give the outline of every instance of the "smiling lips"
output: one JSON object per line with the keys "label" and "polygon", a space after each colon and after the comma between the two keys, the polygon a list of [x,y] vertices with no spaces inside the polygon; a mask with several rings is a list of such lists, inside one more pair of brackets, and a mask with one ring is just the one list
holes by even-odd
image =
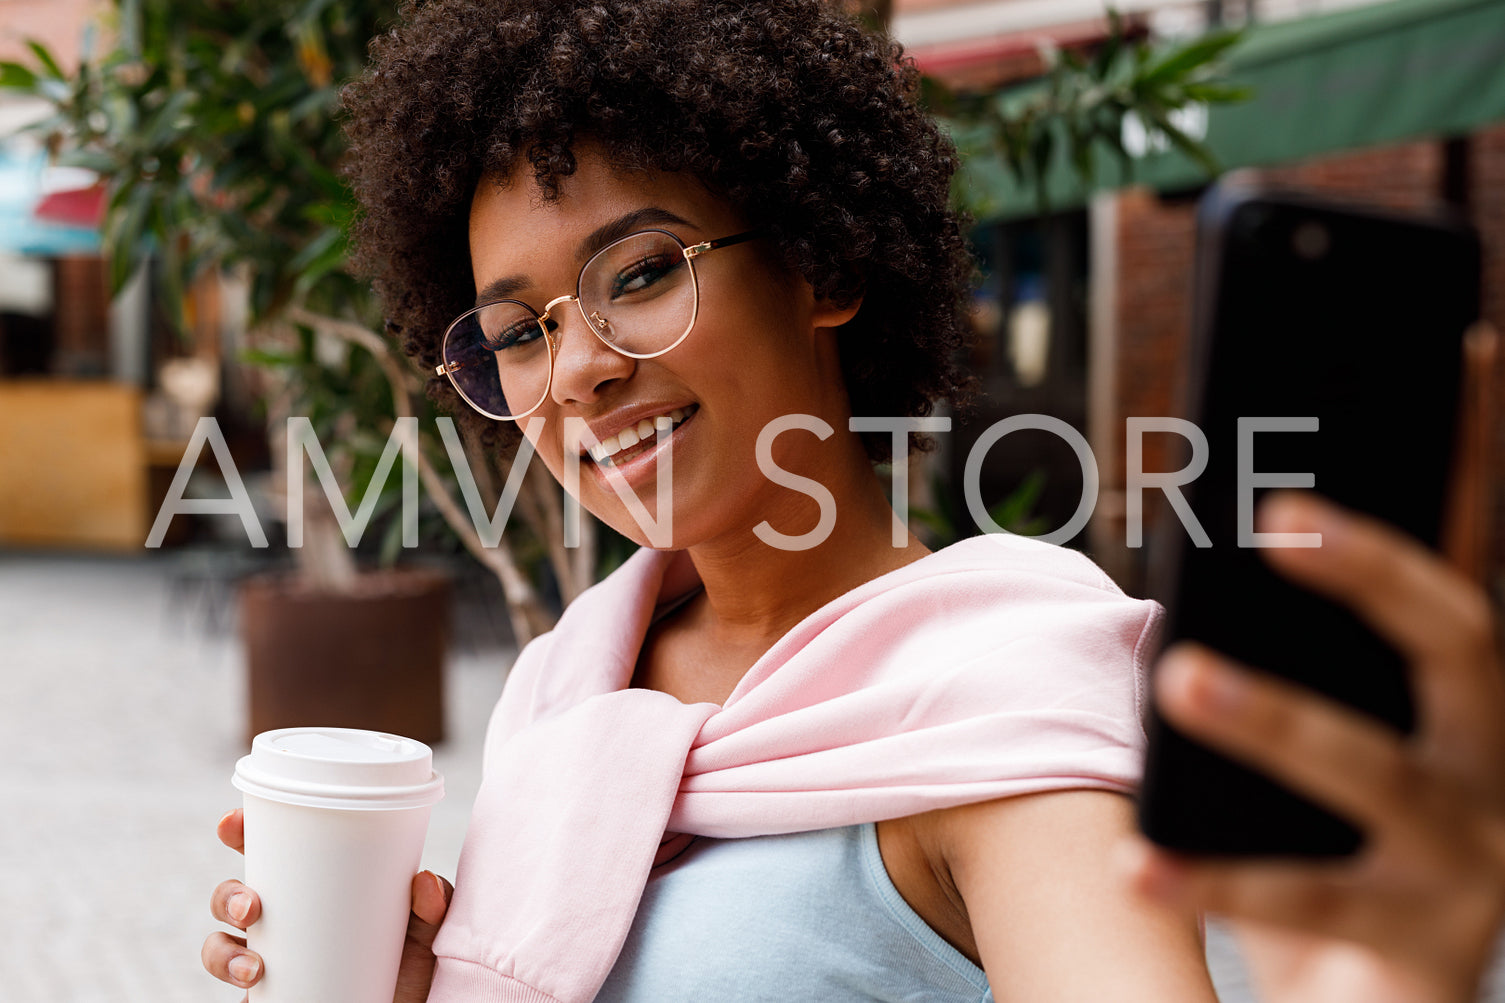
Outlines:
{"label": "smiling lips", "polygon": [[659,430],[670,431],[682,423],[698,409],[695,404],[682,408],[676,408],[664,414],[639,420],[635,425],[624,429],[615,435],[608,436],[597,445],[589,448],[589,455],[598,465],[611,466],[626,458],[627,451],[638,452],[634,448],[642,444],[645,449],[655,442]]}

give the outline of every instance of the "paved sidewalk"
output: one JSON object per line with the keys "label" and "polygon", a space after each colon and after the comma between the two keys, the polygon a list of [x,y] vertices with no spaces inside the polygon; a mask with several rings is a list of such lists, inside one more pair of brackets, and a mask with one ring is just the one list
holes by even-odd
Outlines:
{"label": "paved sidewalk", "polygon": [[[210,631],[214,597],[183,591],[170,561],[26,556],[0,554],[0,899],[0,1001],[7,1003],[231,1003],[243,995],[208,976],[199,966],[199,945],[215,925],[206,911],[210,890],[222,879],[241,874],[239,857],[214,839],[215,820],[241,800],[228,779],[244,751],[244,679],[242,655],[231,624]],[[446,776],[447,795],[433,815],[423,866],[452,877],[478,778],[483,730],[513,652],[495,647],[452,654],[446,679],[449,740],[435,748],[437,769]]]}
{"label": "paved sidewalk", "polygon": [[[221,879],[240,874],[240,859],[212,836],[216,819],[240,801],[228,778],[243,752],[244,674],[228,593],[201,582],[184,589],[183,565],[168,559],[117,559],[0,554],[0,867],[0,1002],[13,1003],[236,1003],[241,995],[201,971],[199,945],[215,925],[207,914],[208,893]],[[449,740],[436,748],[436,766],[446,777],[447,797],[435,809],[423,865],[452,878],[479,777],[480,741],[513,652],[462,627],[446,680]],[[1222,930],[1212,927],[1208,956],[1224,1003],[1252,1003],[1236,954]],[[1488,1001],[1505,1003],[1505,988],[1497,978]]]}

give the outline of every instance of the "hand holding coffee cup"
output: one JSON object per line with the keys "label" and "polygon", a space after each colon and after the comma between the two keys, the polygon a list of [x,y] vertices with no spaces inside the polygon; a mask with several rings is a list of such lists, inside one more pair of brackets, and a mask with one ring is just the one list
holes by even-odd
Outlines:
{"label": "hand holding coffee cup", "polygon": [[450,885],[431,873],[417,871],[430,808],[442,795],[442,780],[431,768],[431,752],[419,742],[371,732],[301,728],[261,734],[237,768],[234,784],[245,792],[245,808],[221,818],[217,835],[227,846],[247,852],[247,882],[227,881],[216,888],[210,904],[214,918],[248,932],[250,941],[219,932],[206,939],[201,957],[207,970],[222,981],[251,989],[248,998],[259,1003],[318,1000],[322,1003],[380,1003],[424,999],[433,974],[431,944],[447,908]]}

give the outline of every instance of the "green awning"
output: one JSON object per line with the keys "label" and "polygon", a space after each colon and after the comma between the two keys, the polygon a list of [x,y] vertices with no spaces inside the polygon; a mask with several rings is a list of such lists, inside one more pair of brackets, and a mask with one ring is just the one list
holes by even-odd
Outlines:
{"label": "green awning", "polygon": [[[1253,88],[1253,98],[1242,103],[1195,110],[1182,126],[1205,131],[1203,140],[1224,169],[1286,163],[1326,153],[1426,137],[1456,136],[1505,118],[1505,0],[1394,0],[1384,3],[1251,28],[1227,58],[1229,81]],[[1191,186],[1208,180],[1203,170],[1177,151],[1157,150],[1154,136],[1141,145],[1131,176],[1126,176],[1113,154],[1103,150],[1095,187],[1108,188],[1139,181],[1164,190]],[[1034,196],[1022,190],[999,160],[972,156],[964,168],[964,183],[983,194],[988,216],[1005,217],[1033,214],[1038,209]],[[1062,158],[1050,171],[1047,189],[1053,209],[1080,205],[1086,190]]]}

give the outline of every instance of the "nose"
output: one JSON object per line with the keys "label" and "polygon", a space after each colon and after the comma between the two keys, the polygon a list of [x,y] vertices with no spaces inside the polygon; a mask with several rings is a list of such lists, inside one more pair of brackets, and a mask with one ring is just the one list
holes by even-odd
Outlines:
{"label": "nose", "polygon": [[615,351],[602,342],[586,323],[575,298],[570,296],[568,304],[557,300],[549,305],[547,316],[557,325],[554,331],[555,353],[551,397],[558,404],[594,402],[613,382],[630,377],[637,361]]}

